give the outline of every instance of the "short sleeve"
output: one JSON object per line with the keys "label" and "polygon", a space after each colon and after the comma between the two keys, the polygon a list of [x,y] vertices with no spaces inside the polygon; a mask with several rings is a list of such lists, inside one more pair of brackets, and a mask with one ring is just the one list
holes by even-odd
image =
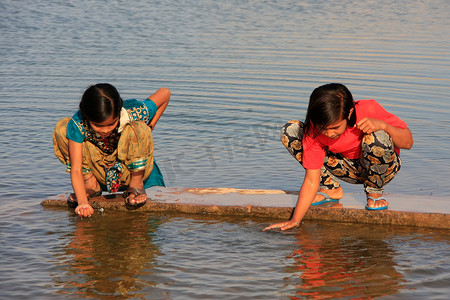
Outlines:
{"label": "short sleeve", "polygon": [[124,101],[124,107],[127,111],[130,116],[131,120],[139,121],[143,121],[148,124],[154,116],[156,114],[157,108],[156,104],[150,99],[148,99],[141,101],[134,99],[129,99]]}
{"label": "short sleeve", "polygon": [[407,128],[407,124],[397,116],[389,112],[375,100],[358,100],[355,105],[357,108],[357,122],[366,117],[371,118],[375,118],[383,121],[393,126],[401,128]]}
{"label": "short sleeve", "polygon": [[73,141],[78,143],[82,143],[84,141],[85,137],[85,127],[80,112],[77,112],[71,119],[68,123],[67,128],[67,138]]}
{"label": "short sleeve", "polygon": [[149,119],[151,120],[155,115],[158,109],[156,104],[150,99],[145,99],[144,102],[145,106],[146,106],[149,113]]}

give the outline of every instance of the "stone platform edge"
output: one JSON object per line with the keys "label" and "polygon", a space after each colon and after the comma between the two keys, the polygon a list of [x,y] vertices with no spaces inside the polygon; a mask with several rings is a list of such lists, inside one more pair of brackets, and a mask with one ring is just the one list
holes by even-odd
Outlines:
{"label": "stone platform edge", "polygon": [[[368,211],[364,209],[353,208],[311,207],[305,216],[304,220],[317,220],[350,223],[385,224],[394,225],[423,227],[445,229],[450,229],[450,214],[438,213],[430,213],[395,211],[390,210],[378,211]],[[223,216],[250,217],[266,218],[274,220],[288,220],[293,212],[294,207],[277,207],[250,205],[211,205],[183,203],[168,203],[149,199],[146,204],[138,209],[130,212],[146,212],[196,214]],[[124,204],[123,199],[110,199],[100,196],[90,200],[91,206],[95,209],[123,211],[128,211]],[[66,198],[60,195],[58,199],[46,199],[40,203],[45,208],[68,208]]]}

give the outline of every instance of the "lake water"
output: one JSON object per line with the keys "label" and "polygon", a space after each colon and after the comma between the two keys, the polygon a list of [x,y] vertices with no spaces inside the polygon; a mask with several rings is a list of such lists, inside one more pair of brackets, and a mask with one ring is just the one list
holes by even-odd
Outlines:
{"label": "lake water", "polygon": [[[212,219],[189,216],[151,216],[142,214],[104,213],[83,220],[64,210],[44,210],[39,203],[47,197],[70,191],[70,182],[62,164],[54,157],[51,136],[56,120],[74,114],[85,87],[100,82],[114,83],[124,98],[145,98],[161,86],[172,89],[172,99],[154,133],[156,157],[168,185],[174,187],[223,187],[298,190],[304,172],[279,142],[279,129],[287,120],[304,118],[308,97],[314,88],[327,82],[341,82],[347,85],[356,99],[374,99],[407,122],[414,135],[415,144],[410,151],[402,151],[403,166],[398,176],[386,188],[387,193],[424,195],[424,202],[433,201],[433,196],[448,196],[450,131],[448,120],[450,113],[450,3],[446,1],[150,1],[7,1],[0,2],[0,49],[1,57],[0,106],[0,208],[2,212],[0,223],[0,298],[93,298],[204,299],[276,299],[384,297],[388,299],[446,299],[449,293],[449,232],[423,229],[309,222],[287,233],[261,231],[271,220]],[[362,187],[343,184],[345,192],[362,193]]]}

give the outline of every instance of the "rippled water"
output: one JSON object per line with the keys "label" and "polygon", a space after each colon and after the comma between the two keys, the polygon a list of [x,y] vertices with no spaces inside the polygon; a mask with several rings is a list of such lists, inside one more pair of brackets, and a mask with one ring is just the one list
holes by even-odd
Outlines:
{"label": "rippled water", "polygon": [[286,233],[260,231],[267,223],[263,220],[240,220],[187,216],[167,216],[113,212],[98,213],[87,220],[80,220],[69,211],[46,210],[16,215],[14,221],[1,221],[3,245],[1,249],[2,265],[0,275],[0,288],[4,296],[20,298],[33,298],[40,297],[48,299],[91,297],[109,299],[113,296],[120,299],[293,299],[316,298],[350,299],[384,296],[388,299],[444,299],[448,296],[449,244],[449,231],[390,226],[305,222],[300,229]]}
{"label": "rippled water", "polygon": [[[387,187],[387,192],[430,196],[449,196],[447,175],[450,164],[450,127],[447,121],[450,112],[449,1],[149,1],[7,1],[0,1],[0,106],[0,207],[2,214],[0,225],[0,286],[2,297],[59,298],[63,296],[107,298],[114,294],[121,298],[308,298],[382,296],[408,299],[443,298],[448,292],[448,232],[321,223],[307,223],[289,234],[259,232],[270,220],[221,220],[195,219],[185,216],[97,215],[89,219],[79,219],[65,211],[43,210],[39,204],[45,198],[72,189],[63,167],[52,154],[51,133],[56,121],[75,112],[82,92],[89,84],[109,81],[118,88],[124,98],[144,98],[163,85],[172,89],[172,101],[155,130],[156,156],[168,185],[178,187],[223,187],[297,190],[301,181],[302,171],[279,142],[279,127],[287,121],[304,117],[309,94],[318,85],[329,82],[341,82],[347,85],[357,99],[373,98],[406,121],[413,132],[415,143],[412,150],[402,152],[403,167],[396,179]],[[343,184],[346,192],[362,192],[361,187]]]}

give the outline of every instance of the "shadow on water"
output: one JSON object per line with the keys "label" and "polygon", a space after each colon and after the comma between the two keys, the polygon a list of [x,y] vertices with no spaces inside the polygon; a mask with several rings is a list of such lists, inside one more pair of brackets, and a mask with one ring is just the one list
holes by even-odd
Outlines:
{"label": "shadow on water", "polygon": [[[428,284],[435,284],[434,293],[438,296],[441,289],[445,295],[445,287],[439,283],[442,273],[435,267],[448,256],[449,234],[445,231],[389,226],[318,222],[304,222],[300,228],[286,232],[260,232],[265,224],[262,220],[223,218],[219,219],[206,216],[179,215],[163,216],[121,212],[109,212],[86,219],[71,217],[69,226],[74,228],[61,237],[66,242],[56,256],[62,270],[53,276],[54,285],[59,287],[58,294],[82,297],[108,298],[112,296],[117,298],[188,299],[240,299],[247,298],[270,299],[287,297],[291,299],[362,298],[395,295],[407,295],[414,290],[426,287],[427,282],[410,280],[415,268],[429,268]],[[404,246],[415,245],[416,252],[403,256]],[[410,266],[413,260],[415,267]]]}

